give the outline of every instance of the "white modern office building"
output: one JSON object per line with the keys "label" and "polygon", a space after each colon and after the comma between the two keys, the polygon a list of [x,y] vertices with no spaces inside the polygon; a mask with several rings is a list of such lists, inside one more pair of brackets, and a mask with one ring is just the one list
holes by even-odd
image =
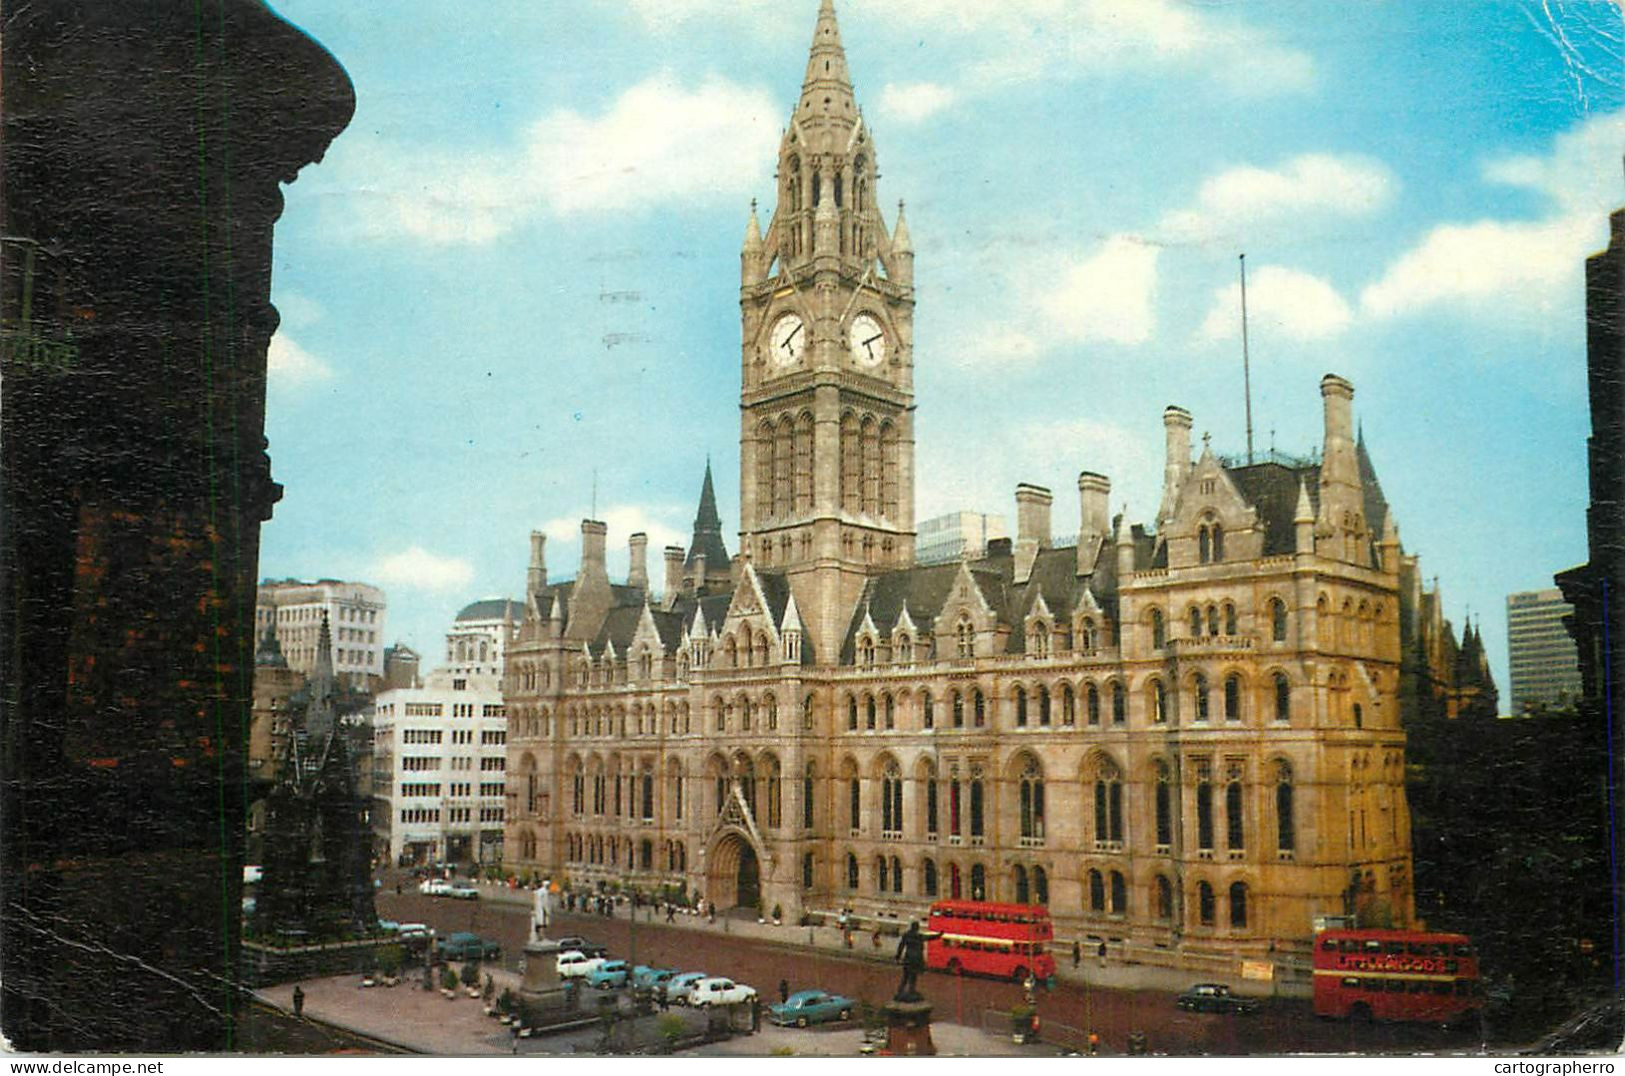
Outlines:
{"label": "white modern office building", "polygon": [[321,626],[325,616],[331,632],[333,671],[340,684],[362,690],[371,689],[383,675],[387,617],[387,601],[383,590],[365,583],[324,579],[313,582],[289,579],[264,581],[258,586],[255,617],[256,637],[262,637],[270,626],[289,668],[308,676],[315,665]]}

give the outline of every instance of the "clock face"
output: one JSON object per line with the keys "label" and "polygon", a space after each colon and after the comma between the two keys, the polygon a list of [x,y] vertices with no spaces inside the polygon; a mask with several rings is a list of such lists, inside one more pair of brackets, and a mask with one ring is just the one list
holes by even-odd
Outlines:
{"label": "clock face", "polygon": [[849,333],[849,348],[853,361],[861,367],[873,368],[878,367],[884,362],[887,354],[887,338],[881,325],[871,314],[861,314],[851,322]]}
{"label": "clock face", "polygon": [[807,340],[807,335],[804,323],[798,315],[790,313],[779,318],[772,327],[769,340],[769,358],[777,366],[786,367],[797,363],[805,351]]}

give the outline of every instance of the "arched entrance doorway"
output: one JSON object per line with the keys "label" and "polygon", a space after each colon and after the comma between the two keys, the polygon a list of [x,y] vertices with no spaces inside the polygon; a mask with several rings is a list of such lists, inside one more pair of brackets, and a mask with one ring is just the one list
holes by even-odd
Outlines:
{"label": "arched entrance doorway", "polygon": [[720,837],[709,858],[707,900],[724,910],[740,907],[755,910],[759,908],[761,896],[760,861],[751,842],[739,833],[729,832]]}

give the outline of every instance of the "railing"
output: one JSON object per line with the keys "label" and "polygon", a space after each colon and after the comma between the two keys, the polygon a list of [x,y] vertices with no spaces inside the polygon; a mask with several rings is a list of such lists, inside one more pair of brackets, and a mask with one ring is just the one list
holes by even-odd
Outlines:
{"label": "railing", "polygon": [[1188,653],[1213,653],[1229,651],[1252,651],[1257,643],[1254,637],[1245,635],[1211,635],[1194,638],[1187,637],[1167,639],[1167,647],[1177,655]]}
{"label": "railing", "polygon": [[1121,853],[1124,849],[1124,842],[1115,840],[1103,840],[1097,839],[1094,843],[1094,847],[1095,851],[1105,853]]}
{"label": "railing", "polygon": [[1019,847],[1026,848],[1041,848],[1045,846],[1045,838],[1042,836],[1022,836],[1018,840]]}

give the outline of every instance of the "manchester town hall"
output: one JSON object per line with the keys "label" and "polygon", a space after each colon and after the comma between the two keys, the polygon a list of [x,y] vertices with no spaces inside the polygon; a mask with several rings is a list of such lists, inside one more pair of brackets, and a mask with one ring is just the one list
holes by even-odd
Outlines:
{"label": "manchester town hall", "polygon": [[1193,459],[1192,414],[1174,405],[1162,414],[1167,464],[1161,504],[1149,526],[1110,512],[1108,476],[1080,473],[1075,544],[1052,542],[1052,492],[1025,483],[1015,491],[1017,532],[971,560],[915,565],[914,255],[901,204],[889,227],[880,208],[875,139],[856,104],[832,0],[822,2],[802,89],[779,145],[776,207],[764,231],[753,209],[741,254],[740,552],[727,554],[708,469],[690,548],[667,547],[659,587],[649,578],[647,538],[634,534],[626,583],[607,578],[604,523],[583,521],[581,562],[574,581],[549,582],[543,536],[533,533],[524,618],[508,658],[508,865],[575,886],[681,890],[717,905],[787,918],[849,907],[859,917],[907,920],[934,900],[953,897],[1047,904],[1060,937],[1105,942],[1119,958],[1190,967],[1307,950],[1317,917],[1355,915],[1364,926],[1415,923],[1402,713],[1430,678],[1405,673],[1406,653],[1424,649],[1425,597],[1352,417],[1353,386],[1334,374],[1320,381],[1325,439],[1313,460],[1225,461],[1204,446]]}

